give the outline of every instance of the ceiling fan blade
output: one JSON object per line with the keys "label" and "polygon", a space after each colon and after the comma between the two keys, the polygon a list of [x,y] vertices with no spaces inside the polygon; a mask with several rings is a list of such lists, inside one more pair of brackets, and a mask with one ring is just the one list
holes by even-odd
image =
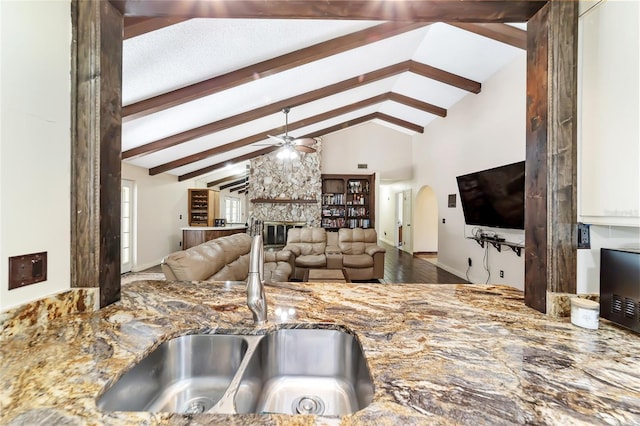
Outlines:
{"label": "ceiling fan blade", "polygon": [[298,138],[293,140],[293,143],[296,145],[312,146],[316,144],[317,141],[315,139],[311,138]]}
{"label": "ceiling fan blade", "polygon": [[282,144],[283,143],[285,143],[285,139],[280,137],[270,135],[266,135],[270,138],[276,140]]}
{"label": "ceiling fan blade", "polygon": [[296,145],[295,148],[296,150],[307,153],[315,153],[316,151],[316,149],[305,145]]}

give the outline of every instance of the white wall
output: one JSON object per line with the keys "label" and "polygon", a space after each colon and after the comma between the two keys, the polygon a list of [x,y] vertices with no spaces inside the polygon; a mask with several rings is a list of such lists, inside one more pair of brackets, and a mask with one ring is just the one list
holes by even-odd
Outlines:
{"label": "white wall", "polygon": [[[2,42],[0,57],[1,126],[0,137],[0,281],[0,311],[70,289],[70,70],[71,20],[69,1],[26,1],[16,2],[0,1],[0,38]],[[43,251],[48,253],[47,281],[23,288],[8,291],[8,257]]]}
{"label": "white wall", "polygon": [[[408,135],[374,122],[364,124],[348,128],[342,131],[324,136],[322,140],[321,171],[325,174],[367,174],[376,173],[376,177],[379,182],[408,180],[412,178],[412,163],[411,152],[412,138]],[[369,169],[358,169],[357,165],[361,163],[368,163]]]}
{"label": "white wall", "polygon": [[139,271],[157,265],[168,254],[182,249],[180,244],[182,240],[181,227],[188,227],[188,206],[187,197],[189,188],[203,187],[193,180],[178,182],[177,176],[166,174],[150,176],[147,169],[123,163],[122,168],[122,178],[134,181],[135,216],[134,245],[132,271]]}
{"label": "white wall", "polygon": [[578,249],[577,258],[578,267],[577,272],[577,293],[599,293],[600,287],[600,254],[601,248],[640,248],[640,228],[627,227],[597,226],[590,226],[591,245],[591,249]]}
{"label": "white wall", "polygon": [[[440,266],[463,278],[467,269],[467,259],[471,257],[473,265],[469,271],[469,279],[475,283],[484,283],[489,276],[482,266],[485,252],[475,241],[464,238],[471,235],[471,228],[465,225],[456,182],[456,176],[476,171],[524,160],[526,135],[526,56],[524,50],[514,61],[483,83],[482,92],[477,95],[470,94],[448,111],[447,118],[433,121],[425,130],[424,135],[415,135],[412,158],[421,160],[415,164],[414,195],[425,185],[430,186],[436,194],[438,209],[438,262]],[[488,263],[491,276],[488,283],[509,285],[524,289],[524,258],[505,248],[500,254],[491,246],[488,251]],[[524,242],[524,231],[497,231],[510,241]],[[458,194],[456,208],[447,208],[448,194]],[[504,270],[504,279],[499,278],[499,270]]]}

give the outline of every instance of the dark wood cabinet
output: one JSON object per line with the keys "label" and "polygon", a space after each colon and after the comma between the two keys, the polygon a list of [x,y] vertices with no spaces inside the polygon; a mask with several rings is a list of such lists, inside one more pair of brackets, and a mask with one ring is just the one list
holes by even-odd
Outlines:
{"label": "dark wood cabinet", "polygon": [[350,175],[322,174],[322,195],[321,226],[327,229],[334,230],[340,228],[373,228],[375,224],[375,174],[367,175]]}

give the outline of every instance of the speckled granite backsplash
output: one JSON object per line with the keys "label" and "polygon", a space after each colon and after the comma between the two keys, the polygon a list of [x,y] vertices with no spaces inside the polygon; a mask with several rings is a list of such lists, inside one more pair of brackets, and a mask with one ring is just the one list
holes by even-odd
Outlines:
{"label": "speckled granite backsplash", "polygon": [[99,309],[99,288],[76,288],[29,303],[20,306],[0,313],[0,341],[9,338],[22,331],[28,328],[43,328],[48,326],[50,321],[75,313],[89,311],[94,311]]}
{"label": "speckled granite backsplash", "polygon": [[[574,327],[567,318],[554,319],[524,306],[522,292],[509,287],[473,285],[286,283],[266,287],[270,322],[256,329],[246,303],[244,283],[218,283],[138,281],[123,287],[121,301],[100,310],[57,317],[35,334],[25,329],[3,329],[6,336],[0,348],[0,424],[19,425],[220,425],[318,425],[502,425],[525,424],[548,425],[640,425],[640,337],[601,318],[598,331]],[[240,415],[131,412],[101,412],[95,402],[106,387],[157,346],[172,337],[190,333],[262,334],[279,328],[319,327],[344,329],[354,334],[362,345],[374,384],[373,402],[362,410],[337,418],[307,415],[245,414]]]}

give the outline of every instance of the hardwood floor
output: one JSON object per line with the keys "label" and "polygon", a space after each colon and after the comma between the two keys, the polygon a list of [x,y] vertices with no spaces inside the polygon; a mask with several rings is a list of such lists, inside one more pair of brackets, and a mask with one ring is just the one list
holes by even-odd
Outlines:
{"label": "hardwood floor", "polygon": [[421,283],[444,284],[449,284],[470,283],[464,279],[448,272],[443,269],[438,267],[427,260],[415,257],[388,244],[382,242],[378,243],[386,249],[384,278],[379,282],[384,283]]}
{"label": "hardwood floor", "polygon": [[[469,282],[462,278],[443,270],[427,260],[413,256],[381,241],[379,244],[386,249],[385,259],[384,278],[379,282],[384,283],[419,283],[442,284],[452,284],[467,283]],[[160,264],[141,272],[146,273],[157,273],[161,272]]]}

